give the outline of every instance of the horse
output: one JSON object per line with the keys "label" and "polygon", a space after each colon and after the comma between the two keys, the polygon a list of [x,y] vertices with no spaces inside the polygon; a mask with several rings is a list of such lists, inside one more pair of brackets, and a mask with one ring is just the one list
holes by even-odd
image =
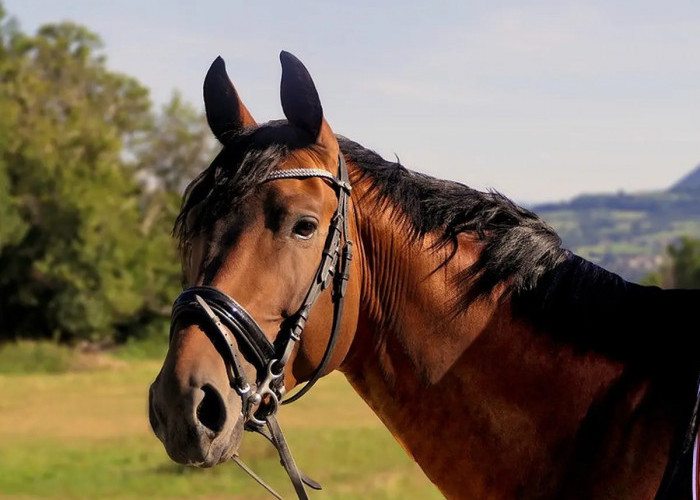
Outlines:
{"label": "horse", "polygon": [[174,462],[209,467],[232,459],[244,467],[237,453],[245,430],[260,432],[274,444],[299,498],[309,498],[305,486],[320,487],[297,468],[276,417],[279,408],[306,393],[319,378],[338,369],[447,499],[646,499],[691,498],[691,473],[696,427],[700,339],[694,321],[700,290],[659,288],[629,282],[564,248],[556,232],[543,219],[495,191],[482,191],[413,171],[331,130],[310,73],[298,58],[283,50],[280,97],[285,119],[258,124],[241,100],[219,56],[205,76],[203,91],[207,122],[222,148],[211,164],[187,188],[174,229],[182,256],[184,290],[173,305],[169,350],[148,394],[150,426]]}

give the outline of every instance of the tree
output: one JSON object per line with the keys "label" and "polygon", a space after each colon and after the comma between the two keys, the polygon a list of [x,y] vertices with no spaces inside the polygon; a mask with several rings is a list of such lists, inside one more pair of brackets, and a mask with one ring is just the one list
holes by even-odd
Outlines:
{"label": "tree", "polygon": [[[17,243],[24,235],[28,228],[27,224],[23,221],[19,211],[19,200],[12,195],[10,188],[10,174],[7,164],[1,156],[0,159],[0,248],[8,245]],[[0,152],[8,149],[10,143],[11,133],[13,127],[15,107],[5,99],[0,98]],[[4,20],[5,16],[4,9],[0,3],[0,75],[7,71],[8,59],[5,47],[15,30],[14,23]],[[0,88],[4,88],[4,82],[0,79]]]}
{"label": "tree", "polygon": [[667,253],[668,261],[657,272],[650,275],[646,278],[645,283],[649,284],[653,284],[667,288],[700,288],[700,240],[685,237],[680,239],[677,243],[672,244],[667,247]]}
{"label": "tree", "polygon": [[688,238],[682,238],[677,244],[669,246],[668,251],[671,261],[671,282],[673,287],[680,288],[700,288],[700,240]]}
{"label": "tree", "polygon": [[[131,77],[107,70],[99,38],[87,29],[69,22],[44,26],[33,36],[26,35],[6,19],[0,5],[0,338],[51,337],[63,340],[79,339],[106,340],[136,335],[151,322],[166,323],[166,311],[178,287],[179,273],[174,243],[169,235],[172,222],[167,211],[146,223],[151,194],[137,176],[142,164],[128,160],[143,144],[143,138],[152,136],[154,121],[147,89]],[[170,208],[177,204],[169,179],[163,181],[160,196]],[[142,148],[140,161],[145,162],[146,154]]]}
{"label": "tree", "polygon": [[150,182],[153,189],[181,194],[188,183],[208,165],[214,152],[216,145],[203,114],[198,112],[189,104],[184,102],[180,93],[175,92],[168,103],[164,106],[151,127],[145,134],[136,150],[138,158],[137,167],[141,175]]}
{"label": "tree", "polygon": [[172,224],[179,211],[181,196],[187,184],[205,168],[214,156],[216,146],[203,113],[197,111],[189,104],[184,101],[179,93],[175,92],[170,100],[155,118],[152,127],[142,136],[134,150],[136,158],[136,169],[140,179],[145,183],[146,189],[144,204],[145,209],[144,230],[149,231],[156,224]]}

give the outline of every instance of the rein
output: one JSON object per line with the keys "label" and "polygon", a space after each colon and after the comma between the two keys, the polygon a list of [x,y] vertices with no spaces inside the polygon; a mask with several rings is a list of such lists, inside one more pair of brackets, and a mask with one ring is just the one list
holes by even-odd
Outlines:
{"label": "rein", "polygon": [[[331,220],[321,259],[313,281],[300,307],[290,320],[283,323],[274,344],[268,340],[255,320],[239,303],[223,292],[211,286],[194,286],[183,291],[176,299],[172,311],[170,336],[172,340],[175,324],[187,316],[193,325],[192,317],[204,318],[218,335],[208,336],[224,360],[231,386],[242,398],[241,415],[245,422],[245,430],[262,434],[275,448],[300,500],[309,500],[303,484],[315,489],[321,489],[320,485],[301,472],[294,461],[276,417],[280,405],[294,402],[304,395],[320,379],[331,358],[339,333],[352,256],[352,242],[349,237],[348,216],[348,199],[351,188],[346,162],[340,153],[338,159],[338,177],[322,169],[300,168],[285,170],[272,170],[263,183],[280,179],[303,179],[315,177],[327,180],[336,192],[338,203],[336,211]],[[300,340],[311,309],[322,292],[332,284],[334,311],[331,334],[322,359],[309,380],[298,392],[285,399],[284,370],[296,345]],[[278,499],[282,498],[237,457],[233,457],[233,461]],[[241,354],[256,370],[256,379],[253,383],[247,379],[240,358]]]}
{"label": "rein", "polygon": [[697,380],[697,388],[696,397],[690,419],[682,440],[680,448],[674,457],[669,461],[660,486],[654,500],[665,500],[672,497],[674,489],[679,481],[678,477],[682,468],[691,467],[691,477],[690,484],[692,491],[692,500],[698,500],[698,493],[700,490],[700,486],[697,475],[698,467],[699,437],[698,432],[700,424],[700,374]]}

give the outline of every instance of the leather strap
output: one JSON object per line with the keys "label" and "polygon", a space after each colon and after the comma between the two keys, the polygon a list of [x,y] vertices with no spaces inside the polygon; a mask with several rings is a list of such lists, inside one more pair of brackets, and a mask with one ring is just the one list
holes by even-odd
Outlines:
{"label": "leather strap", "polygon": [[667,500],[674,489],[680,469],[686,467],[690,462],[692,478],[691,482],[692,492],[694,499],[698,495],[697,472],[697,461],[698,431],[700,403],[700,376],[699,374],[697,385],[697,394],[694,406],[680,449],[676,454],[669,462],[654,500]]}
{"label": "leather strap", "polygon": [[[344,298],[347,288],[347,283],[349,279],[350,266],[353,256],[352,242],[349,238],[348,203],[349,193],[349,182],[347,168],[344,158],[340,154],[339,161],[338,206],[335,218],[330,227],[338,234],[338,241],[341,234],[344,239],[343,249],[336,253],[334,265],[334,285],[333,294],[334,310],[333,323],[330,336],[322,359],[309,380],[299,391],[283,400],[280,404],[288,404],[298,400],[311,389],[323,374],[330,360],[339,336],[344,307]],[[309,309],[316,299],[309,303]],[[339,245],[339,241],[333,244]]]}
{"label": "leather strap", "polygon": [[228,348],[229,359],[229,363],[226,363],[230,383],[236,388],[238,393],[244,398],[243,405],[245,407],[247,402],[246,400],[251,388],[244,374],[243,368],[232,340],[218,317],[203,298],[199,295],[194,295],[197,302],[207,315],[219,332],[224,340]]}
{"label": "leather strap", "polygon": [[177,298],[173,306],[171,322],[171,334],[178,318],[184,313],[199,309],[199,303],[196,299],[196,295],[202,297],[211,308],[229,329],[243,349],[248,349],[253,359],[246,359],[255,365],[258,370],[264,369],[268,361],[276,356],[274,347],[264,334],[257,323],[240,304],[226,294],[211,286],[194,286],[183,291]]}
{"label": "leather strap", "polygon": [[237,456],[235,456],[230,459],[235,463],[245,472],[251,477],[261,486],[264,488],[278,500],[285,500],[277,492],[268,485],[251,469]]}
{"label": "leather strap", "polygon": [[267,425],[272,437],[272,441],[280,456],[281,463],[288,475],[300,500],[310,500],[305,489],[301,475],[289,449],[281,429],[275,415],[272,415],[267,418]]}
{"label": "leather strap", "polygon": [[[237,455],[231,458],[235,463],[255,480],[259,484],[275,497],[279,500],[285,500],[281,496],[241,460]],[[320,484],[305,474],[300,469],[296,468],[296,472],[303,483],[315,490],[321,490],[322,488]],[[261,435],[273,445],[282,456],[280,450],[271,432],[264,428],[256,428],[252,430]],[[281,462],[290,477],[292,476],[287,469],[287,465],[296,467],[297,466],[289,453],[289,459],[285,460],[281,458]],[[285,440],[280,428],[279,435],[281,440]],[[276,425],[279,429],[279,424]],[[305,489],[303,494],[306,494]]]}
{"label": "leather strap", "polygon": [[698,439],[698,435],[696,435],[693,457],[691,486],[692,488],[692,495],[693,500],[698,500],[700,497],[700,484],[698,480],[698,476],[699,472],[700,464],[698,460],[698,456],[700,452],[700,442]]}
{"label": "leather strap", "polygon": [[[700,483],[698,479],[698,475],[700,471],[699,455],[700,453],[700,441],[697,428],[695,429],[695,437],[693,449],[692,472],[691,484],[693,500],[698,500],[700,497]],[[694,415],[696,420],[696,425],[697,427],[698,407],[700,404],[700,380],[698,386],[698,394],[696,402]]]}
{"label": "leather strap", "polygon": [[[300,477],[301,477],[304,484],[315,490],[322,490],[322,486],[316,481],[306,474],[300,469],[298,469]],[[264,427],[260,428],[253,429],[253,432],[257,433],[264,437],[269,443],[275,446],[275,442],[269,430]]]}

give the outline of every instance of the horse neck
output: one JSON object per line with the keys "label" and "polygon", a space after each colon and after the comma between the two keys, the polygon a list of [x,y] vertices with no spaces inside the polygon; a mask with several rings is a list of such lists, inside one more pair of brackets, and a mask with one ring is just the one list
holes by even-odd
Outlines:
{"label": "horse neck", "polygon": [[[359,184],[355,189],[355,237],[358,243],[357,269],[361,277],[360,311],[353,345],[341,368],[350,382],[429,477],[447,497],[512,498],[523,487],[554,496],[567,488],[585,488],[595,497],[594,487],[604,488],[620,482],[618,476],[606,477],[609,460],[628,460],[625,466],[646,478],[629,486],[630,498],[638,498],[657,489],[682,412],[688,405],[671,402],[653,386],[652,378],[629,369],[629,362],[599,352],[579,353],[576,345],[546,333],[531,319],[513,313],[511,300],[499,300],[502,288],[471,304],[466,310],[456,313],[455,277],[478,258],[479,243],[466,234],[459,235],[453,258],[451,248],[435,247],[436,237],[413,238],[398,211]],[[607,479],[592,486],[586,472],[569,466],[581,458],[602,463],[591,472]],[[646,444],[643,431],[631,437],[614,429],[654,428],[655,442]],[[626,447],[622,455],[606,455],[610,450],[601,443],[601,435],[613,442],[612,450]]]}
{"label": "horse neck", "polygon": [[[426,434],[447,439],[457,418],[445,425],[445,415],[465,405],[459,399],[465,396],[462,364],[460,360],[471,344],[505,317],[496,305],[498,293],[472,305],[468,314],[453,314],[453,306],[459,301],[451,279],[478,257],[478,243],[466,235],[459,235],[457,251],[451,259],[451,248],[434,246],[438,238],[431,235],[418,239],[412,237],[408,226],[403,223],[400,212],[389,206],[362,185],[354,185],[355,229],[358,252],[356,263],[361,280],[360,308],[357,328],[352,346],[341,369],[355,389],[391,431],[395,438],[422,467],[431,479],[442,488],[438,469],[444,465],[441,461],[429,459],[434,442],[425,439]],[[480,398],[476,384],[467,400]],[[451,460],[455,458],[447,449],[440,459]]]}
{"label": "horse neck", "polygon": [[414,238],[400,211],[387,205],[372,192],[367,192],[364,183],[355,188],[355,199],[363,200],[355,205],[355,229],[358,251],[357,268],[361,277],[358,328],[352,349],[344,365],[345,372],[359,360],[366,360],[366,352],[379,352],[378,366],[390,382],[403,365],[425,382],[436,382],[453,360],[447,359],[440,353],[441,360],[432,360],[433,346],[431,341],[437,338],[458,343],[455,352],[464,350],[475,335],[461,335],[467,321],[470,330],[475,333],[481,331],[495,312],[492,300],[486,300],[474,305],[468,317],[452,312],[457,303],[453,280],[459,271],[474,262],[478,255],[477,243],[464,234],[458,237],[458,251],[453,256],[452,247],[436,245],[438,237],[429,235],[423,238]]}

